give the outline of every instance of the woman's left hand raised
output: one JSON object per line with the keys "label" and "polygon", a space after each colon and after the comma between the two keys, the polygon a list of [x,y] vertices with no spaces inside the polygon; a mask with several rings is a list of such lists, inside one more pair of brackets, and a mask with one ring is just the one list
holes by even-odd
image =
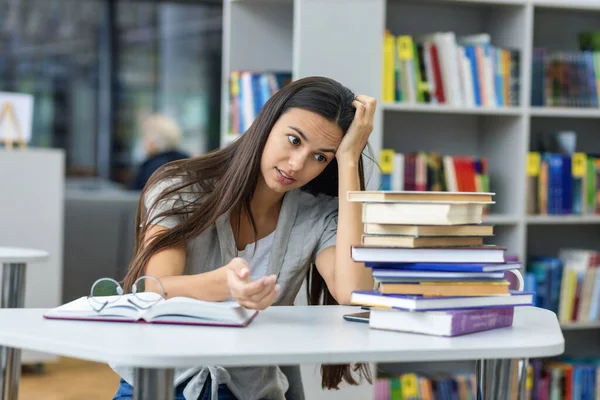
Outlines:
{"label": "woman's left hand raised", "polygon": [[356,110],[354,118],[346,134],[342,140],[336,152],[336,157],[339,160],[357,162],[363,150],[366,146],[370,135],[373,129],[373,122],[376,105],[376,99],[365,95],[358,95],[352,103]]}

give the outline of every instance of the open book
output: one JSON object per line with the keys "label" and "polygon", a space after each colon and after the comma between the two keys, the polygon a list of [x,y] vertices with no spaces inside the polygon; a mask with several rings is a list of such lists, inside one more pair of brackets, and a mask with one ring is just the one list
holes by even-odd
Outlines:
{"label": "open book", "polygon": [[136,299],[134,295],[128,294],[120,297],[107,296],[106,299],[110,302],[99,312],[94,310],[85,296],[50,310],[43,315],[46,319],[54,319],[121,322],[142,322],[160,324],[205,325],[242,327],[247,326],[259,311],[246,309],[234,301],[211,302],[182,297],[174,297],[167,300],[161,300],[146,310],[135,305],[143,303]]}

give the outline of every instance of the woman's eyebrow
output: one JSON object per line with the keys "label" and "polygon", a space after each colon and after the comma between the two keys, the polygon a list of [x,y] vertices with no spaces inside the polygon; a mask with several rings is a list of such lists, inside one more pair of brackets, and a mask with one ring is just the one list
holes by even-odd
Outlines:
{"label": "woman's eyebrow", "polygon": [[[287,127],[297,132],[302,138],[304,140],[308,143],[309,141],[305,134],[298,128],[293,126],[289,126]],[[330,153],[335,154],[335,149],[327,148],[319,148],[318,150],[322,152],[326,152]]]}
{"label": "woman's eyebrow", "polygon": [[309,142],[309,141],[306,136],[299,128],[293,126],[289,126],[287,127],[295,131],[307,142]]}

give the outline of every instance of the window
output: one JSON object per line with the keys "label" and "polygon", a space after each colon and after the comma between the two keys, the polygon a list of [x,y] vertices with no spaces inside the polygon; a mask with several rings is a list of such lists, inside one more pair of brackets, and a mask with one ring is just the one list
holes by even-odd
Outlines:
{"label": "window", "polygon": [[182,149],[193,155],[202,154],[219,146],[221,68],[222,4],[216,1],[48,0],[0,0],[0,90],[30,93],[35,96],[32,146],[63,148],[66,152],[67,176],[101,177],[127,184],[139,160],[135,151],[138,140],[140,120],[149,113],[160,112],[172,117],[183,131]]}

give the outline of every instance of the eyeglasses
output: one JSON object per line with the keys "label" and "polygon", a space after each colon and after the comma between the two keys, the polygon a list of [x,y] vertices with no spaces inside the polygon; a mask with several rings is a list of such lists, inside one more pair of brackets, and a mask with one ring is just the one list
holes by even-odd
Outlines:
{"label": "eyeglasses", "polygon": [[[131,296],[127,298],[127,302],[140,309],[146,310],[150,308],[161,300],[166,299],[167,294],[164,290],[163,286],[159,279],[153,276],[147,275],[138,278],[131,287]],[[120,284],[115,280],[111,278],[100,278],[92,286],[88,300],[89,303],[96,312],[101,312],[107,305],[115,303],[123,297],[124,291]]]}

